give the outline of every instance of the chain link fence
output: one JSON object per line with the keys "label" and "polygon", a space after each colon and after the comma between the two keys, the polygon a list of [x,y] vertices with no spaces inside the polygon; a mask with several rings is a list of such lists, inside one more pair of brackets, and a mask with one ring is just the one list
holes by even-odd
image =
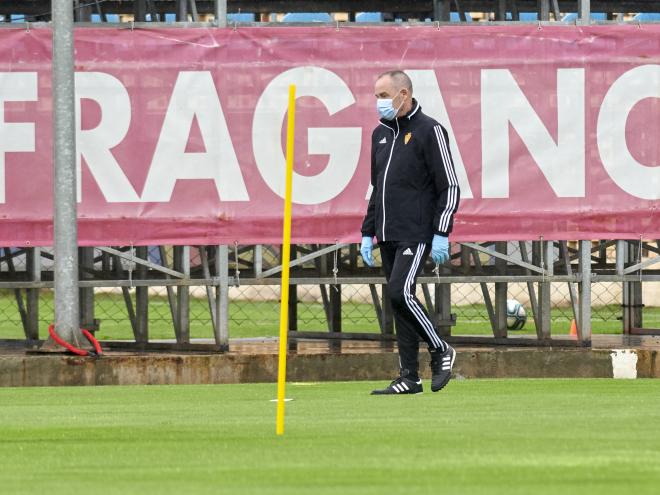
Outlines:
{"label": "chain link fence", "polygon": [[[238,285],[229,289],[230,337],[265,337],[278,335],[280,286],[266,285]],[[495,301],[495,284],[454,283],[451,290],[452,312],[456,314],[457,322],[451,333],[456,335],[491,334],[491,328],[486,296]],[[100,321],[99,338],[133,340],[126,295],[134,301],[135,288],[115,288],[94,288],[94,317]],[[343,332],[379,332],[379,326],[371,290],[368,284],[341,285],[341,323]],[[336,290],[332,285],[307,284],[296,286],[292,293],[296,296],[297,330],[322,331],[328,330],[327,302],[331,291]],[[594,333],[620,333],[622,326],[622,283],[597,282],[592,284],[592,323]],[[174,339],[173,314],[166,287],[149,287],[148,317],[151,339]],[[2,289],[0,293],[0,338],[23,338],[21,314],[25,307],[24,290]],[[192,338],[213,338],[212,319],[206,287],[190,286],[190,325]],[[552,282],[551,290],[553,333],[567,333],[574,318],[569,283]],[[643,310],[644,327],[660,328],[660,283],[645,282],[643,286],[645,306]],[[527,321],[521,333],[535,333],[534,314],[528,283],[507,284],[507,298],[519,301],[527,311]],[[241,271],[254,270],[254,248],[233,246],[230,261],[230,274],[240,281]],[[20,277],[26,273],[26,256],[16,249],[3,248],[2,276]],[[45,336],[47,326],[54,320],[52,289],[41,289],[39,300],[40,337]],[[262,271],[274,268],[281,263],[278,247],[262,246]],[[52,279],[52,251],[44,248],[41,261],[43,280]],[[322,263],[331,277],[334,266],[331,254],[324,259],[315,258],[303,264],[302,268],[318,268]],[[172,266],[171,249],[164,249],[165,259],[160,256],[161,251],[149,249],[150,261]],[[507,254],[515,259],[523,259],[519,242],[508,242]],[[198,249],[191,249],[190,261],[191,271],[199,269],[201,261]],[[95,250],[95,270],[104,273],[102,252]],[[495,264],[495,258],[484,253],[478,253],[480,263],[484,266]],[[127,272],[134,272],[136,266],[123,258],[120,267]],[[614,249],[606,249],[607,261],[614,262]],[[531,260],[531,242],[522,244]],[[382,297],[382,285],[373,287],[378,297]],[[451,263],[457,268],[461,262],[457,255]],[[422,289],[418,285],[417,296],[423,301]],[[379,254],[377,249],[374,256],[379,264]],[[559,259],[559,251],[556,247],[555,260]],[[538,292],[538,284],[533,283],[533,290]],[[453,254],[458,254],[459,248],[456,244]],[[577,272],[577,265],[573,261],[572,269]],[[427,268],[426,276],[433,276]],[[311,246],[307,251],[312,251],[317,247]],[[239,254],[238,264],[234,252]]]}

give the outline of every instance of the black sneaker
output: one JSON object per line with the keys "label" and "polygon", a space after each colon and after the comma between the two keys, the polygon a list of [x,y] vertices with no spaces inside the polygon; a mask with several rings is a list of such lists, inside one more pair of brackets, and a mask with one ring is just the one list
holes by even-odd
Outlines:
{"label": "black sneaker", "polygon": [[451,374],[456,355],[455,351],[451,346],[447,345],[447,350],[443,353],[439,351],[431,352],[431,361],[432,381],[431,388],[432,392],[436,392],[445,387],[451,378]]}
{"label": "black sneaker", "polygon": [[423,392],[422,380],[420,378],[416,381],[403,376],[401,376],[396,379],[387,387],[383,389],[379,389],[371,391],[371,395],[385,395],[408,394],[418,394]]}

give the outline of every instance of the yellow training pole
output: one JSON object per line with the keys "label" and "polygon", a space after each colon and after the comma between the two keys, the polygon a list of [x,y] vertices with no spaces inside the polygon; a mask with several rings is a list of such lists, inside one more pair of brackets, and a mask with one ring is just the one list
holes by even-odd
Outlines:
{"label": "yellow training pole", "polygon": [[295,85],[289,85],[289,92],[288,117],[287,128],[286,155],[285,195],[284,212],[282,256],[281,298],[280,319],[279,348],[278,380],[276,432],[279,436],[284,434],[284,420],[285,398],[288,319],[289,281],[290,245],[291,235],[292,185],[294,148],[295,98]]}

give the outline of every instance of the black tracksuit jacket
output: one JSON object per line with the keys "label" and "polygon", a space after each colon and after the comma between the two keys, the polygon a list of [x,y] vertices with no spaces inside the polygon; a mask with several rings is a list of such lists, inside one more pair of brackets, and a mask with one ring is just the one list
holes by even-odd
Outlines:
{"label": "black tracksuit jacket", "polygon": [[460,192],[449,147],[448,133],[437,121],[422,113],[419,103],[413,99],[413,108],[407,115],[391,120],[382,119],[372,133],[371,154],[371,182],[373,189],[361,230],[363,236],[376,236],[379,242],[398,241],[430,243],[434,234],[448,236],[453,226],[453,218],[459,204]]}

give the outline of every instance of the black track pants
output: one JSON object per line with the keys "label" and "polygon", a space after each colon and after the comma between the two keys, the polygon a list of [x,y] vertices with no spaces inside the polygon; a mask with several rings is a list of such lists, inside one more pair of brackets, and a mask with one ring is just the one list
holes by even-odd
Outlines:
{"label": "black track pants", "polygon": [[447,344],[439,337],[426,310],[415,295],[416,287],[416,280],[431,249],[430,244],[395,241],[379,243],[383,267],[387,281],[387,295],[392,303],[400,360],[401,368],[417,375],[418,369],[419,339],[420,335],[428,345],[430,350],[440,349],[444,351]]}

